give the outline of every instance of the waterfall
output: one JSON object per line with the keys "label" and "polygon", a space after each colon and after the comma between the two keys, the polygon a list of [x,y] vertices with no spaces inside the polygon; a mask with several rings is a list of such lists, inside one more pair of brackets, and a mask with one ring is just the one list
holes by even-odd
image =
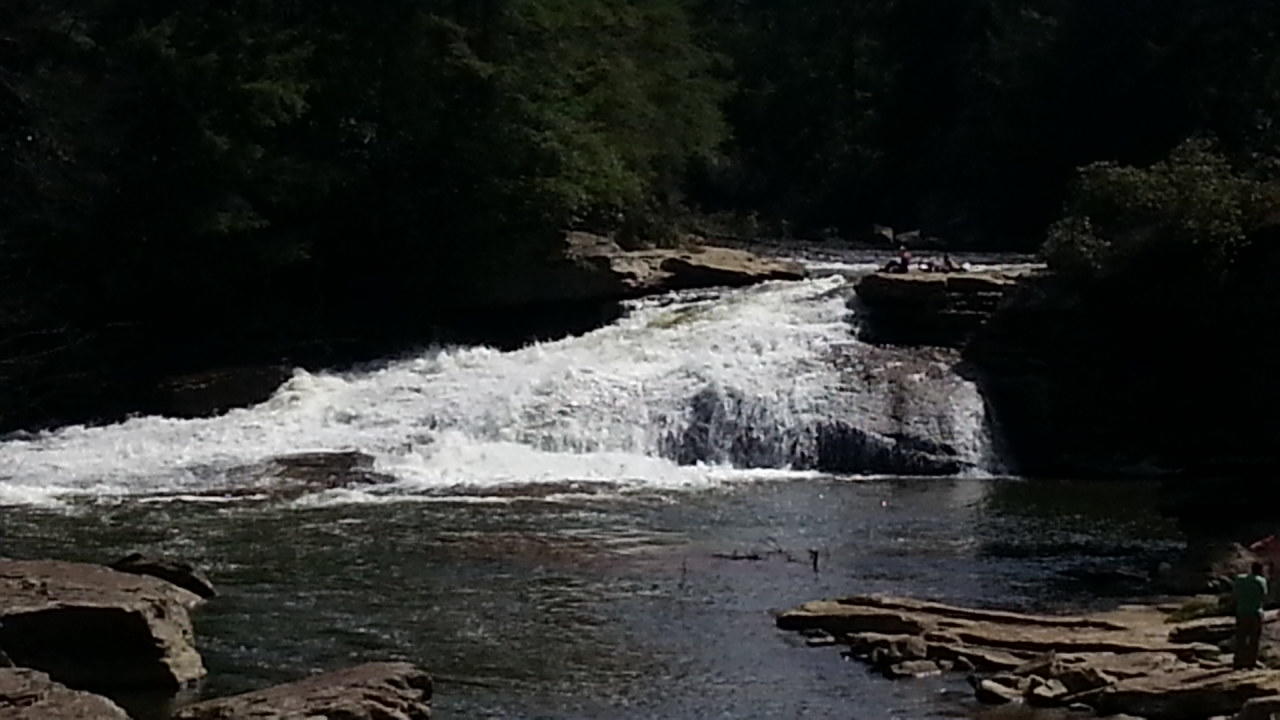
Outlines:
{"label": "waterfall", "polygon": [[61,499],[209,492],[245,482],[243,468],[294,453],[352,451],[369,455],[388,484],[378,491],[385,497],[417,495],[449,488],[573,482],[608,482],[627,486],[694,487],[768,470],[862,473],[949,474],[982,471],[989,455],[982,400],[974,387],[951,370],[954,359],[932,350],[878,348],[856,340],[847,279],[832,276],[803,282],[772,283],[745,289],[685,292],[631,302],[621,320],[586,334],[504,352],[484,347],[435,348],[358,373],[297,373],[267,403],[207,419],[135,418],[107,427],[72,427],[0,442],[0,504],[55,502]]}

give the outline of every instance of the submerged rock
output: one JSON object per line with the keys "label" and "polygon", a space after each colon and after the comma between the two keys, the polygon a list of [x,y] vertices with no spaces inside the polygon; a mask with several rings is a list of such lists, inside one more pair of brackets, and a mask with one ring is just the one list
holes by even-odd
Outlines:
{"label": "submerged rock", "polygon": [[47,674],[31,669],[20,668],[16,669],[0,669],[0,718],[7,720],[130,720],[126,712],[109,699],[89,693],[72,690],[51,680]]}
{"label": "submerged rock", "polygon": [[235,696],[198,703],[179,710],[174,720],[299,720],[312,718],[334,720],[429,720],[431,715],[432,681],[427,673],[409,663],[372,663],[315,676],[297,682]]}
{"label": "submerged rock", "polygon": [[187,563],[179,561],[146,557],[139,553],[133,553],[108,565],[111,569],[131,574],[150,576],[166,581],[206,599],[214,598],[218,593],[212,583],[204,573]]}
{"label": "submerged rock", "polygon": [[102,566],[66,562],[0,560],[0,644],[17,665],[37,669],[68,685],[101,689],[176,689],[205,675],[205,669],[194,645],[189,610],[200,602],[198,595],[156,578],[119,572]]}

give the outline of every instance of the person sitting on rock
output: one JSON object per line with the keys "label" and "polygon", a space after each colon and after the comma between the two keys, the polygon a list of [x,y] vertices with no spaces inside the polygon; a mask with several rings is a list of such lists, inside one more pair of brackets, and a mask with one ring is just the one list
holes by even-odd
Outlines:
{"label": "person sitting on rock", "polygon": [[887,263],[883,269],[884,272],[895,273],[905,273],[910,272],[912,256],[909,250],[904,246],[900,246],[898,258]]}
{"label": "person sitting on rock", "polygon": [[1263,617],[1263,606],[1268,593],[1267,581],[1263,574],[1263,563],[1253,562],[1250,573],[1237,575],[1233,583],[1233,593],[1236,606],[1236,628],[1233,661],[1233,665],[1236,669],[1257,667]]}

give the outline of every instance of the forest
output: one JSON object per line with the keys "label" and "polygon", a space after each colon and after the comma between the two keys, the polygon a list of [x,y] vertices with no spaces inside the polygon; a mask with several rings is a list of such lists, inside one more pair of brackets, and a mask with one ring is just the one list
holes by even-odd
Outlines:
{"label": "forest", "polygon": [[312,339],[407,332],[465,305],[473,289],[546,256],[567,228],[614,234],[629,244],[667,243],[716,217],[761,235],[858,239],[872,222],[922,230],[955,248],[1037,250],[1048,236],[1050,262],[1082,278],[1098,272],[1124,232],[1166,223],[1172,237],[1222,239],[1211,254],[1220,259],[1276,207],[1280,137],[1280,4],[1267,0],[796,0],[382,0],[373,4],[282,0],[10,0],[0,7],[0,377],[11,389],[97,362],[180,366],[193,355],[208,363],[243,361]]}

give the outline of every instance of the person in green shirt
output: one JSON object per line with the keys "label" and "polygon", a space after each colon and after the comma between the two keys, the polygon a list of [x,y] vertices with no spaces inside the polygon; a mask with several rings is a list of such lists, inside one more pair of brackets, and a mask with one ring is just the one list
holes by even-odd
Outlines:
{"label": "person in green shirt", "polygon": [[1236,576],[1233,585],[1233,591],[1236,607],[1236,627],[1233,664],[1234,668],[1252,668],[1257,666],[1263,618],[1263,606],[1268,593],[1267,581],[1263,574],[1263,564],[1254,562],[1249,573]]}

